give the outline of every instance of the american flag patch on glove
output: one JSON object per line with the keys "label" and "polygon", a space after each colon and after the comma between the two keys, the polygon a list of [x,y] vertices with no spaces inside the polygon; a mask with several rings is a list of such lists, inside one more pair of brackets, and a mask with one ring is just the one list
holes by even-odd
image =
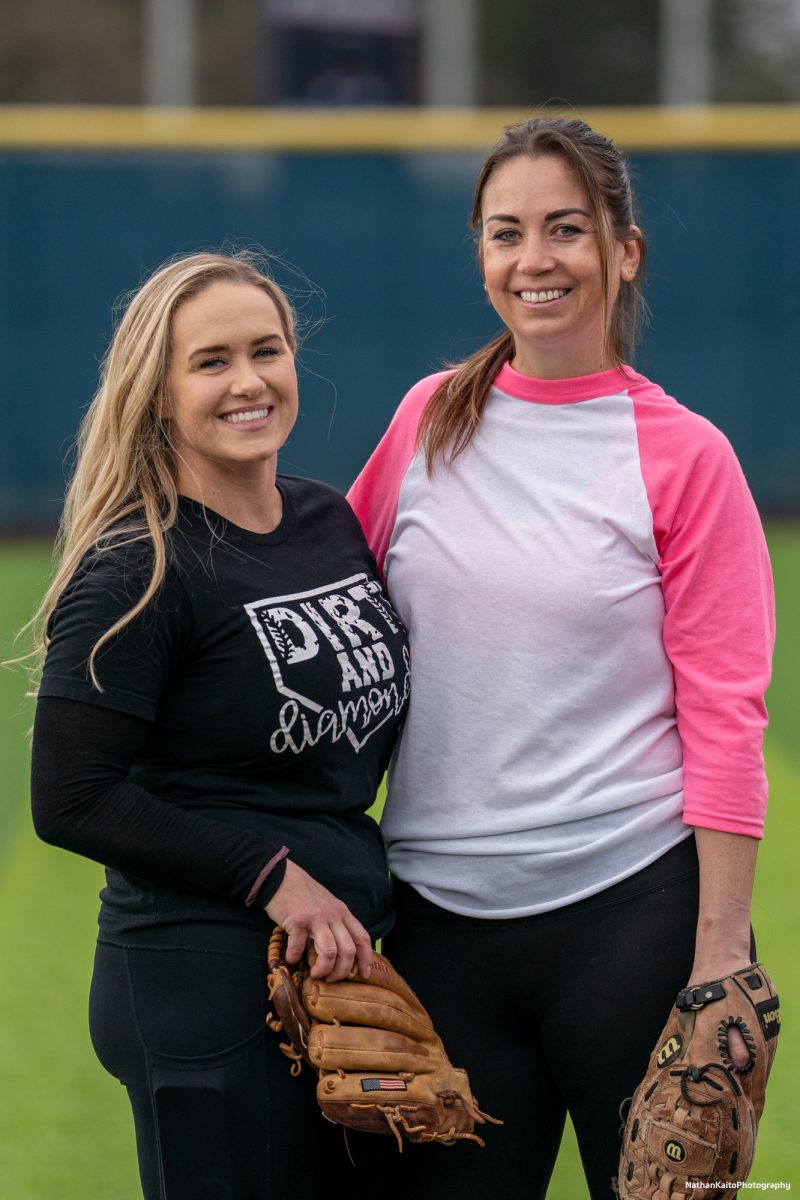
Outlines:
{"label": "american flag patch on glove", "polygon": [[361,1088],[363,1092],[368,1092],[380,1090],[384,1091],[397,1090],[407,1090],[407,1084],[405,1080],[395,1077],[385,1078],[375,1077],[377,1078],[361,1079]]}

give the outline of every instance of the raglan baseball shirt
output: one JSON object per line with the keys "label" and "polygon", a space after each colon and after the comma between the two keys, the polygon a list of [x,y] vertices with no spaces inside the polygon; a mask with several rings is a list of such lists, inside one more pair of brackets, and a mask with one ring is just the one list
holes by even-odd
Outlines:
{"label": "raglan baseball shirt", "polygon": [[720,431],[628,367],[552,382],[523,376],[506,363],[495,380],[477,434],[464,452],[448,465],[438,460],[430,478],[416,440],[419,419],[442,374],[424,379],[410,391],[349,495],[411,641],[412,696],[403,736],[393,762],[383,828],[392,872],[445,910],[498,920],[543,912],[595,894],[654,861],[700,826],[760,838],[766,803],[762,742],[774,627],[770,568],[759,517],[734,452]]}

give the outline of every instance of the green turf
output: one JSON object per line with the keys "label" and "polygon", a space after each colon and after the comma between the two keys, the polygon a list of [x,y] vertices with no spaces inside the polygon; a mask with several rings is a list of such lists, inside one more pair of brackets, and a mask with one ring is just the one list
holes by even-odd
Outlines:
{"label": "green turf", "polygon": [[[24,745],[25,732],[30,723],[30,707],[25,699],[25,676],[19,671],[0,670],[0,763],[4,785],[0,792],[0,862],[8,846],[7,832],[10,824],[15,823],[25,808],[20,802],[27,789],[27,756]],[[14,633],[30,616],[38,602],[49,565],[48,551],[39,544],[0,549],[0,661],[4,661],[29,647],[29,642],[14,642]]]}
{"label": "green turf", "polygon": [[[129,1109],[122,1088],[98,1065],[89,1042],[86,1014],[101,867],[44,845],[34,837],[28,814],[28,736],[33,708],[24,698],[27,683],[19,671],[2,670],[0,678],[0,770],[4,785],[0,797],[0,1040],[0,1195],[15,1200],[134,1200],[140,1195]],[[33,612],[49,568],[49,550],[40,544],[9,545],[0,552],[0,660],[13,654],[12,634]]]}
{"label": "green turf", "polygon": [[[136,1200],[139,1195],[131,1124],[124,1092],[98,1065],[90,1046],[85,1017],[101,871],[95,865],[43,845],[35,839],[27,813],[27,731],[32,717],[19,673],[0,671],[0,891],[0,1195],[11,1200]],[[774,524],[768,531],[775,569],[780,627],[775,677],[769,697],[772,722],[766,746],[772,796],[767,834],[760,857],[754,912],[759,949],[782,993],[784,1027],[751,1182],[800,1183],[800,1111],[796,1083],[800,1066],[800,1042],[797,1038],[800,970],[795,952],[797,909],[793,883],[800,826],[800,741],[797,734],[796,681],[800,675],[800,524]],[[0,553],[0,659],[11,653],[10,635],[30,614],[48,569],[48,550],[40,545],[8,545]],[[581,1200],[585,1193],[573,1137],[568,1130],[548,1200]],[[598,1014],[598,1071],[620,1035],[611,1014]],[[520,1181],[519,1197],[525,1197],[525,1181]]]}

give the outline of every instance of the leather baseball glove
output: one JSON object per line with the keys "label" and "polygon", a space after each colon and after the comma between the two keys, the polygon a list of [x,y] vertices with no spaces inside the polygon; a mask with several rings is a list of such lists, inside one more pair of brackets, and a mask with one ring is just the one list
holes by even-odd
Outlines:
{"label": "leather baseball glove", "polygon": [[267,1026],[289,1039],[280,1046],[292,1063],[291,1074],[299,1074],[304,1060],[318,1072],[317,1099],[325,1118],[356,1130],[394,1135],[401,1151],[403,1139],[413,1142],[437,1142],[450,1145],[461,1139],[485,1144],[474,1131],[476,1123],[503,1124],[480,1111],[471,1092],[465,1070],[452,1067],[427,1013],[417,997],[384,956],[375,953],[370,978],[364,981],[355,967],[346,978],[335,982],[311,978],[309,972],[316,958],[311,945],[296,968],[285,964],[285,932],[276,927],[269,944],[269,996],[278,1016],[267,1015]]}
{"label": "leather baseball glove", "polygon": [[[780,1025],[779,1000],[762,965],[754,964],[721,979],[681,991],[652,1056],[645,1076],[634,1095],[625,1122],[617,1188],[622,1200],[670,1200],[703,1200],[730,1195],[736,1184],[746,1180],[752,1164],[759,1121],[764,1108],[766,1084],[776,1049]],[[729,1052],[728,1031],[737,1027],[750,1057],[744,1065],[736,1065]]]}

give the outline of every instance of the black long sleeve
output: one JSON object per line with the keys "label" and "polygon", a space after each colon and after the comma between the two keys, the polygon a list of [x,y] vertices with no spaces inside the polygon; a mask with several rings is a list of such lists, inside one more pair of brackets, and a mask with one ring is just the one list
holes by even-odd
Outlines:
{"label": "black long sleeve", "polygon": [[389,922],[387,861],[379,828],[368,814],[391,753],[408,699],[409,667],[406,634],[374,577],[374,561],[346,499],[324,485],[280,477],[285,510],[279,527],[267,535],[239,529],[197,503],[180,497],[178,516],[166,539],[167,567],[157,592],[141,612],[127,620],[153,577],[153,547],[123,525],[101,546],[88,551],[60,596],[49,623],[49,643],[41,679],[35,733],[33,782],[35,826],[44,839],[99,861],[109,868],[99,918],[101,928],[113,935],[168,922],[228,919],[261,927],[263,909],[286,876],[283,854],[345,903],[376,937]]}
{"label": "black long sleeve", "polygon": [[[261,871],[282,848],[253,834],[163,800],[129,781],[128,772],[147,741],[152,724],[143,718],[71,699],[40,697],[34,725],[31,791],[34,828],[41,839],[157,885],[244,903]],[[259,888],[255,902],[263,907],[279,887],[285,872],[285,861],[279,861]]]}

